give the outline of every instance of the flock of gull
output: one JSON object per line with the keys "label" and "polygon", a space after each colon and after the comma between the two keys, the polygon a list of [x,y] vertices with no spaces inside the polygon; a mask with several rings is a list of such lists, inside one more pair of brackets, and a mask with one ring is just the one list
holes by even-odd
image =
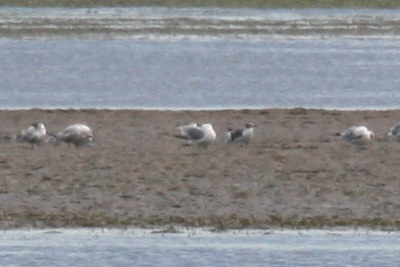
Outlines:
{"label": "flock of gull", "polygon": [[[217,136],[211,124],[207,123],[199,126],[197,123],[190,123],[190,124],[179,126],[180,135],[175,137],[183,138],[188,140],[187,144],[192,145],[196,144],[206,146],[215,140]],[[363,144],[370,140],[374,137],[374,133],[365,126],[353,126],[342,132],[335,134],[342,139],[354,144]],[[252,123],[247,123],[244,128],[235,130],[228,128],[228,130],[224,136],[224,141],[230,143],[248,144],[254,134],[254,129],[255,125]],[[400,140],[400,124],[391,128],[388,134],[390,136],[394,136]]]}
{"label": "flock of gull", "polygon": [[84,124],[73,124],[67,127],[62,131],[56,134],[52,134],[47,132],[45,126],[43,122],[35,122],[26,129],[22,131],[16,135],[8,138],[20,142],[25,142],[29,143],[34,147],[35,145],[39,145],[43,143],[48,143],[54,145],[58,145],[62,143],[65,143],[73,145],[76,147],[84,146],[90,144],[93,140],[93,133],[90,127]]}
{"label": "flock of gull", "polygon": [[[11,138],[12,139],[21,142],[26,142],[32,144],[32,147],[45,143],[56,145],[63,143],[71,144],[77,147],[88,145],[93,141],[93,133],[91,128],[84,124],[73,124],[67,127],[62,131],[56,134],[48,133],[43,122],[35,122],[26,129]],[[186,139],[187,141],[186,145],[197,145],[205,147],[216,140],[217,135],[211,123],[207,123],[200,125],[196,123],[191,123],[177,127],[180,133],[179,135],[173,135],[176,137]],[[352,143],[362,144],[370,140],[374,137],[374,133],[365,126],[352,126],[343,132],[335,134],[339,137]],[[223,138],[226,143],[235,143],[247,145],[253,137],[255,125],[252,123],[246,123],[244,128],[238,129],[228,129]],[[400,140],[400,124],[391,128],[387,135],[394,136]]]}
{"label": "flock of gull", "polygon": [[[35,122],[26,129],[15,135],[7,138],[16,141],[30,143],[34,147],[44,143],[58,145],[64,142],[79,147],[90,144],[93,140],[93,133],[91,128],[84,124],[73,124],[67,127],[62,131],[56,134],[48,133],[43,122]],[[215,141],[217,136],[213,127],[210,123],[199,125],[196,123],[191,123],[177,127],[179,128],[180,134],[174,136],[188,140],[187,145],[197,145],[207,147],[211,142]],[[247,145],[254,134],[254,129],[255,125],[252,123],[247,123],[243,129],[232,129],[228,128],[228,130],[224,137],[225,141]]]}

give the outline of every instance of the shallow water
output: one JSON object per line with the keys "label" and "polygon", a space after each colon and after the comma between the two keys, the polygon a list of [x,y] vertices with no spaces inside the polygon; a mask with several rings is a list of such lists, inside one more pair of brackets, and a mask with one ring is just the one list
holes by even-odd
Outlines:
{"label": "shallow water", "polygon": [[126,230],[100,229],[51,229],[49,230],[10,230],[2,232],[0,239],[0,255],[3,266],[138,266],[277,266],[397,266],[400,262],[400,236],[398,232],[360,231],[342,230],[315,230],[309,231],[281,230],[259,231],[253,230],[231,231],[218,233],[197,229],[187,229],[180,233],[158,233],[151,230],[134,229]]}
{"label": "shallow water", "polygon": [[[400,63],[400,41],[396,26],[400,20],[400,13],[396,10],[323,10],[317,9],[295,10],[170,9],[160,8],[118,9],[24,9],[6,8],[0,10],[0,55],[2,66],[0,70],[0,109],[38,108],[127,108],[166,109],[204,109],[292,107],[354,109],[397,109],[400,95],[397,71]],[[122,32],[114,27],[130,28]],[[295,27],[295,31],[283,31]],[[28,27],[36,27],[34,32]],[[9,33],[20,33],[15,36]]]}
{"label": "shallow water", "polygon": [[399,79],[396,71],[400,63],[400,40],[384,40],[331,39],[327,40],[270,40],[249,42],[245,41],[148,41],[123,40],[115,41],[93,40],[34,40],[24,41],[6,40],[0,41],[0,58],[2,58],[0,97],[0,109],[14,109],[30,107],[47,108],[96,108],[201,109],[293,107],[356,109],[376,109],[397,108],[400,96]]}

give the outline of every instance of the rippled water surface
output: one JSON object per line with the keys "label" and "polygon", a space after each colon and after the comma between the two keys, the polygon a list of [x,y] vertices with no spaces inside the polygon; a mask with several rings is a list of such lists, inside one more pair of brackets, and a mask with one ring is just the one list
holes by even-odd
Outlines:
{"label": "rippled water surface", "polygon": [[397,108],[400,94],[398,72],[400,62],[400,39],[397,32],[400,14],[397,10],[330,10],[313,9],[307,10],[187,9],[145,8],[131,9],[114,8],[94,9],[36,9],[2,8],[0,12],[0,108],[14,109],[23,108],[102,108],[199,109],[297,107],[355,109],[376,109]]}
{"label": "rippled water surface", "polygon": [[250,42],[244,41],[144,41],[130,40],[110,41],[88,40],[34,40],[24,41],[6,40],[0,41],[0,56],[2,63],[0,70],[0,108],[48,107],[109,108],[144,108],[199,109],[287,107],[338,108],[362,109],[371,108],[397,108],[400,97],[398,69],[400,62],[400,40],[374,40],[335,39],[331,40],[270,40]]}
{"label": "rippled water surface", "polygon": [[3,266],[270,266],[274,267],[303,266],[398,266],[400,262],[400,235],[396,232],[340,231],[232,231],[217,233],[193,229],[178,233],[159,233],[149,230],[69,229],[56,229],[54,230],[11,230],[3,232],[0,238],[0,255]]}

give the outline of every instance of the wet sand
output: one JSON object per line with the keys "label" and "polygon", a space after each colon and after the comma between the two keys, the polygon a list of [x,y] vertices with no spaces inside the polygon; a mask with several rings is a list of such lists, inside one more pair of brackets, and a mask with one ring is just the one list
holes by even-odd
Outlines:
{"label": "wet sand", "polygon": [[271,11],[269,16],[256,11],[252,13],[239,9],[234,12],[227,9],[218,13],[193,8],[183,12],[176,9],[166,13],[159,9],[155,9],[151,12],[145,10],[117,8],[57,9],[44,10],[40,9],[7,9],[0,13],[0,36],[4,38],[19,39],[86,39],[116,40],[123,39],[150,40],[161,40],[176,39],[195,40],[207,38],[224,38],[240,40],[246,40],[256,38],[266,39],[275,38],[279,36],[291,38],[303,37],[321,38],[340,37],[393,38],[400,35],[398,16],[394,13],[383,12],[378,9],[371,13],[353,10],[354,14],[346,12],[334,14],[326,10],[292,13],[293,9]]}
{"label": "wet sand", "polygon": [[122,7],[131,6],[153,6],[176,7],[186,7],[190,6],[199,7],[203,6],[212,7],[223,7],[236,8],[240,7],[247,8],[301,8],[308,7],[312,8],[321,7],[336,7],[340,8],[347,7],[385,8],[395,8],[400,5],[396,1],[383,1],[379,0],[371,1],[357,1],[357,2],[349,0],[336,1],[332,0],[323,1],[313,0],[283,0],[279,1],[273,0],[256,1],[250,0],[237,0],[233,1],[227,0],[205,0],[201,1],[195,0],[188,0],[184,1],[176,0],[168,0],[164,1],[154,0],[89,0],[85,1],[73,0],[43,0],[39,1],[23,0],[0,0],[0,5],[11,6],[40,7],[94,7],[98,6],[103,7],[107,7],[118,6]]}
{"label": "wet sand", "polygon": [[[348,226],[397,229],[400,225],[399,161],[400,143],[386,135],[389,128],[399,122],[400,111],[336,111],[293,109],[267,109],[263,110],[191,111],[87,110],[42,110],[0,111],[1,134],[5,136],[16,133],[34,121],[40,120],[44,122],[48,131],[54,133],[73,123],[82,122],[92,127],[95,141],[92,146],[76,149],[65,144],[57,147],[46,144],[33,149],[29,144],[12,142],[2,138],[0,156],[0,228],[99,226],[118,227],[139,226],[210,226],[218,229],[235,228],[264,228],[280,226],[292,228],[307,227]],[[174,137],[177,132],[176,126],[187,122],[212,123],[218,135],[218,140],[207,148],[184,146],[185,141]],[[254,138],[248,146],[228,145],[221,140],[227,126],[237,128],[243,126],[248,121],[257,125]],[[364,146],[349,144],[334,135],[352,125],[365,125],[375,132],[375,140]]]}

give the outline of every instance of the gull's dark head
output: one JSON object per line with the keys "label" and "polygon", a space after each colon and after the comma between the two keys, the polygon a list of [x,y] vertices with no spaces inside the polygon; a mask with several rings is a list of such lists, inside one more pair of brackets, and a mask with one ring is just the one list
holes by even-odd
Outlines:
{"label": "gull's dark head", "polygon": [[247,128],[252,128],[256,127],[256,125],[252,123],[246,123],[245,126]]}

